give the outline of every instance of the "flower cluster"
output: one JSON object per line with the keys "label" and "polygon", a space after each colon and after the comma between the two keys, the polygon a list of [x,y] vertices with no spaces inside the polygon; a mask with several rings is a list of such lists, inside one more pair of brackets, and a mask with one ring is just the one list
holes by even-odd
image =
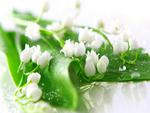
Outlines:
{"label": "flower cluster", "polygon": [[50,53],[46,51],[42,53],[40,49],[40,46],[39,45],[35,46],[34,46],[30,48],[29,45],[28,46],[26,43],[25,48],[22,52],[21,51],[20,58],[23,63],[28,63],[31,59],[32,61],[33,62],[38,64],[36,65],[38,65],[42,68],[43,68],[48,65],[49,61],[53,58],[52,57]]}
{"label": "flower cluster", "polygon": [[39,87],[38,84],[41,78],[41,75],[38,73],[32,73],[28,76],[27,81],[28,85],[23,89],[23,92],[26,96],[28,98],[32,101],[34,102],[38,101],[41,97],[42,95],[42,91]]}
{"label": "flower cluster", "polygon": [[64,47],[62,48],[61,52],[63,52],[66,57],[70,57],[75,56],[77,57],[85,55],[86,49],[84,43],[80,42],[79,43],[77,42],[74,43],[74,42],[70,40],[66,40],[65,43]]}
{"label": "flower cluster", "polygon": [[98,34],[95,33],[91,30],[87,28],[83,28],[85,29],[81,29],[79,32],[79,41],[84,43],[89,47],[90,47],[95,50],[99,49],[103,43],[102,37]]}
{"label": "flower cluster", "polygon": [[86,61],[84,69],[86,75],[88,76],[92,76],[96,74],[96,69],[97,67],[97,71],[100,73],[105,73],[107,70],[107,66],[108,68],[109,61],[108,57],[104,55],[99,59],[99,57],[96,53],[96,52],[92,50],[92,51],[87,53]]}

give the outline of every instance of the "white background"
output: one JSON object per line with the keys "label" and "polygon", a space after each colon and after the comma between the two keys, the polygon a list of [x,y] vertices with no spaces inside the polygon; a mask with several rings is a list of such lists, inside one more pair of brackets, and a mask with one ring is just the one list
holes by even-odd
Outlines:
{"label": "white background", "polygon": [[[112,21],[116,20],[116,19],[121,21],[121,23],[127,26],[131,29],[135,36],[135,38],[139,38],[143,42],[141,44],[149,50],[150,50],[149,44],[150,40],[150,31],[149,33],[150,27],[150,12],[149,14],[150,8],[150,1],[148,0],[80,0],[82,4],[82,8],[80,16],[78,17],[76,21],[83,24],[94,25],[95,25],[98,19],[102,19],[108,24]],[[41,4],[43,0],[0,0],[0,21],[3,21],[3,23],[6,26],[10,25],[8,26],[12,27],[10,22],[6,22],[6,17],[10,12],[10,10],[14,8],[19,10],[20,11],[30,11],[35,12],[33,13],[37,15],[41,12],[40,11]],[[56,19],[61,20],[67,16],[72,16],[75,12],[73,7],[76,0],[49,0],[50,2],[50,11],[46,14],[43,16],[50,19]]]}

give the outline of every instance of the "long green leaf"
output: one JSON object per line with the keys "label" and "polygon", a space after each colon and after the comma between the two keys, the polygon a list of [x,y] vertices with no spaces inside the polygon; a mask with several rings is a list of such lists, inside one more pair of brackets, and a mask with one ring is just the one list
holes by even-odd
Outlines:
{"label": "long green leaf", "polygon": [[21,79],[21,74],[17,72],[20,62],[19,56],[17,50],[15,43],[15,33],[9,33],[5,32],[0,26],[0,50],[4,52],[6,56],[8,64],[8,65],[10,72],[10,73],[15,84],[18,86]]}

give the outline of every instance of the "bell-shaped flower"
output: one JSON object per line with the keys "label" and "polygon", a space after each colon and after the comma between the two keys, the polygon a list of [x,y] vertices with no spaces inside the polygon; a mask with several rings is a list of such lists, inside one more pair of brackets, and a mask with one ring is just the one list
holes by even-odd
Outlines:
{"label": "bell-shaped flower", "polygon": [[105,73],[107,71],[108,63],[109,65],[109,60],[107,56],[104,55],[98,60],[97,65],[97,71],[100,73]]}
{"label": "bell-shaped flower", "polygon": [[21,53],[20,56],[20,60],[24,63],[28,63],[29,62],[31,58],[32,50],[29,46],[29,44],[28,46],[26,43],[25,48]]}
{"label": "bell-shaped flower", "polygon": [[96,74],[96,68],[93,61],[91,57],[88,57],[87,56],[85,65],[84,70],[86,75],[88,76],[92,76]]}
{"label": "bell-shaped flower", "polygon": [[102,46],[103,42],[100,36],[96,36],[94,40],[91,42],[90,46],[91,48],[96,50],[100,48]]}
{"label": "bell-shaped flower", "polygon": [[41,68],[43,68],[49,64],[49,62],[52,58],[51,54],[49,52],[45,51],[45,52],[41,54],[41,55],[37,60],[37,64],[40,65]]}
{"label": "bell-shaped flower", "polygon": [[31,101],[35,102],[39,100],[42,96],[42,91],[38,86],[36,83],[32,83],[28,85],[26,89],[26,97],[30,99]]}
{"label": "bell-shaped flower", "polygon": [[88,29],[89,28],[83,28],[85,29],[81,29],[79,32],[79,41],[82,42],[86,43],[90,43],[94,40],[94,36],[93,32]]}
{"label": "bell-shaped flower", "polygon": [[32,55],[32,62],[37,63],[37,59],[41,56],[41,52],[40,47],[41,46],[37,45],[34,50],[33,54]]}
{"label": "bell-shaped flower", "polygon": [[130,39],[129,42],[130,48],[131,50],[136,49],[138,49],[140,47],[139,42],[135,39]]}
{"label": "bell-shaped flower", "polygon": [[33,22],[29,22],[25,30],[25,34],[30,40],[35,41],[40,39],[40,26],[38,24]]}
{"label": "bell-shaped flower", "polygon": [[98,61],[99,58],[95,51],[91,50],[91,52],[88,51],[87,54],[87,58],[93,59],[92,60],[92,62],[96,65]]}
{"label": "bell-shaped flower", "polygon": [[66,57],[72,57],[74,53],[74,42],[70,40],[66,40],[65,43],[64,47],[62,48],[61,52],[63,52]]}
{"label": "bell-shaped flower", "polygon": [[77,57],[85,55],[86,49],[86,48],[83,42],[79,42],[81,43],[75,43],[74,50],[74,55]]}
{"label": "bell-shaped flower", "polygon": [[118,41],[114,43],[113,46],[113,52],[114,54],[118,54],[122,52],[124,52],[128,50],[128,43],[126,43],[128,42]]}
{"label": "bell-shaped flower", "polygon": [[29,82],[34,83],[39,83],[40,79],[41,79],[41,75],[40,74],[36,72],[37,73],[32,73],[28,76],[27,80],[28,84]]}

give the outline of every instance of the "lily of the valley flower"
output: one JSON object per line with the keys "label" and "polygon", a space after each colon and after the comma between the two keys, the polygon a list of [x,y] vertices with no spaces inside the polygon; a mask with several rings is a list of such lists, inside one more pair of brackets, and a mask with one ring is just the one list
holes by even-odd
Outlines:
{"label": "lily of the valley flower", "polygon": [[28,84],[29,82],[34,83],[39,83],[40,79],[41,79],[41,75],[40,74],[36,72],[37,73],[32,73],[28,76],[27,80]]}
{"label": "lily of the valley flower", "polygon": [[74,53],[74,42],[70,40],[66,40],[65,43],[64,47],[62,48],[61,52],[63,52],[66,57],[72,57]]}
{"label": "lily of the valley flower", "polygon": [[49,64],[49,62],[52,58],[52,57],[49,52],[45,51],[45,52],[41,54],[41,55],[37,60],[37,64],[40,65],[41,68],[43,68]]}
{"label": "lily of the valley flower", "polygon": [[35,102],[39,100],[40,99],[42,95],[42,91],[36,83],[32,83],[28,85],[26,89],[26,97],[30,99],[31,99],[31,101]]}
{"label": "lily of the valley flower", "polygon": [[29,22],[25,30],[25,34],[30,40],[35,41],[40,39],[40,26],[38,24],[33,22]]}
{"label": "lily of the valley flower", "polygon": [[132,37],[132,33],[127,29],[125,29],[121,34],[122,38],[124,42],[129,42],[129,41]]}
{"label": "lily of the valley flower", "polygon": [[99,60],[97,64],[97,69],[99,73],[105,73],[107,71],[108,63],[109,65],[109,60],[107,56],[103,55]]}
{"label": "lily of the valley flower", "polygon": [[20,60],[24,63],[28,63],[30,61],[32,53],[32,51],[33,47],[32,50],[29,46],[29,44],[28,46],[26,43],[25,48],[21,53],[20,56]]}
{"label": "lily of the valley flower", "polygon": [[65,18],[63,22],[63,26],[66,27],[70,28],[74,25],[74,21],[73,18],[69,17]]}
{"label": "lily of the valley flower", "polygon": [[79,32],[79,41],[82,42],[86,43],[90,43],[94,40],[94,36],[93,32],[88,29],[89,28],[83,28],[85,29],[81,29]]}
{"label": "lily of the valley flower", "polygon": [[28,63],[32,57],[32,62],[36,63],[42,68],[43,68],[48,65],[49,61],[53,58],[52,57],[50,53],[46,51],[42,53],[40,49],[40,46],[39,45],[35,46],[34,46],[30,48],[29,45],[26,44],[25,49],[21,52],[20,57],[20,58],[23,63]]}
{"label": "lily of the valley flower", "polygon": [[64,47],[62,48],[61,52],[63,52],[66,57],[70,57],[77,56],[75,57],[83,56],[85,54],[86,50],[86,48],[83,42],[78,42],[80,43],[76,42],[74,44],[74,42],[70,40],[66,40],[65,43]]}
{"label": "lily of the valley flower", "polygon": [[74,54],[76,57],[81,56],[83,56],[85,54],[86,50],[86,48],[83,42],[79,42],[81,43],[75,43],[74,50]]}
{"label": "lily of the valley flower", "polygon": [[103,43],[103,42],[100,36],[96,36],[94,40],[91,42],[90,47],[95,50],[99,49],[102,45]]}
{"label": "lily of the valley flower", "polygon": [[37,63],[37,61],[41,54],[40,46],[38,44],[35,48],[35,49],[32,55],[32,62]]}
{"label": "lily of the valley flower", "polygon": [[92,58],[91,57],[88,57],[87,56],[86,61],[84,69],[86,75],[88,76],[92,76],[96,74],[96,68]]}
{"label": "lily of the valley flower", "polygon": [[114,43],[113,46],[113,52],[114,54],[118,54],[122,52],[124,52],[128,50],[128,43],[126,43],[128,42],[118,41]]}
{"label": "lily of the valley flower", "polygon": [[129,42],[130,48],[131,50],[136,49],[140,47],[139,42],[135,39],[130,39]]}
{"label": "lily of the valley flower", "polygon": [[99,58],[95,51],[91,50],[91,52],[88,51],[87,53],[87,57],[88,59],[92,59],[92,62],[96,65],[98,61]]}

